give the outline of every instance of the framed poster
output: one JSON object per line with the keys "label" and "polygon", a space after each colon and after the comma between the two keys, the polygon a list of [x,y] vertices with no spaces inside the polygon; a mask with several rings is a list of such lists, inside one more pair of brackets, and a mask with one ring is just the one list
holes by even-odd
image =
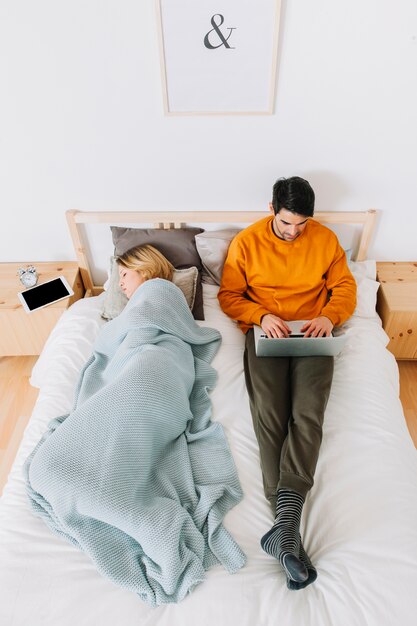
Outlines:
{"label": "framed poster", "polygon": [[156,0],[159,35],[165,113],[178,115],[205,114],[272,114],[274,105],[280,9],[280,0]]}

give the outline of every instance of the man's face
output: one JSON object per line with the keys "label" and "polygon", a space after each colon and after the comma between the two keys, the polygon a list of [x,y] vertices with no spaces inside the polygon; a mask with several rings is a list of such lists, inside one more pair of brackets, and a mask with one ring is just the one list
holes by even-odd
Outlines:
{"label": "man's face", "polygon": [[[275,216],[273,222],[274,230],[278,237],[286,241],[293,241],[302,233],[305,228],[309,218],[305,216],[291,212],[284,208],[282,208]],[[273,211],[271,204],[270,207]]]}

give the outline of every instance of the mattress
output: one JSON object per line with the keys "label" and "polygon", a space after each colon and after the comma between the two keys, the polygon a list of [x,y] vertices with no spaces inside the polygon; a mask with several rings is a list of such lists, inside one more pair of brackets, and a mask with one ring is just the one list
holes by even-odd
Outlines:
{"label": "mattress", "polygon": [[151,608],[133,594],[117,587],[98,574],[86,555],[53,534],[29,509],[22,474],[22,465],[53,417],[70,411],[79,370],[90,355],[92,345],[103,321],[100,316],[103,295],[76,302],[62,317],[50,337],[32,375],[31,383],[40,388],[39,396],[0,502],[0,624],[6,626],[85,626],[98,623],[104,626],[189,626],[193,625],[286,626],[379,626],[416,624],[417,604],[417,455],[407,429],[399,398],[398,366],[386,347],[388,339],[374,310],[376,288],[373,279],[363,275],[361,291],[356,314],[346,324],[347,340],[343,351],[335,360],[334,380],[325,418],[322,446],[313,487],[307,497],[302,520],[303,543],[318,571],[318,581],[301,591],[289,591],[279,563],[262,551],[258,540],[271,527],[272,513],[263,493],[256,440],[253,431],[243,373],[244,337],[236,325],[221,312],[217,299],[217,287],[204,284],[205,325],[220,329],[223,343],[212,364],[218,370],[218,384],[211,394],[214,420],[223,423],[245,495],[241,503],[226,516],[225,525],[248,557],[246,566],[232,576],[219,565],[208,570],[206,579],[180,603]]}

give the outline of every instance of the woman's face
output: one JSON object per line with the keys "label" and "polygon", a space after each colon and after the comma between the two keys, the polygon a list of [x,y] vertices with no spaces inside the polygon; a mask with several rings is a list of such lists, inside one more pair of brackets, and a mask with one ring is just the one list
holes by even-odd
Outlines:
{"label": "woman's face", "polygon": [[119,284],[122,290],[129,300],[139,286],[143,284],[146,280],[141,272],[137,270],[133,270],[119,265]]}

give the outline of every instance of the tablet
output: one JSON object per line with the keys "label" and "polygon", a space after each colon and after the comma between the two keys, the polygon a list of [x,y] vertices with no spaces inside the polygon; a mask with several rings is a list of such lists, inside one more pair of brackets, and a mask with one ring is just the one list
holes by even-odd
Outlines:
{"label": "tablet", "polygon": [[64,299],[73,295],[74,293],[64,276],[60,276],[18,293],[18,297],[26,312],[31,313],[39,309]]}

